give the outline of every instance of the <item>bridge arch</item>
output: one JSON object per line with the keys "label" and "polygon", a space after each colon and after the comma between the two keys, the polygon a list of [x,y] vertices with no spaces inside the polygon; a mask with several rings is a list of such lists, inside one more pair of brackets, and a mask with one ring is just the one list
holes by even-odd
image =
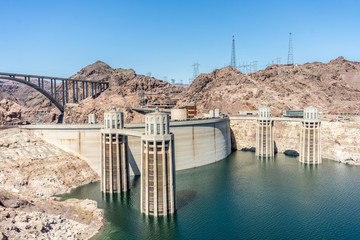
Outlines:
{"label": "bridge arch", "polygon": [[61,114],[65,113],[64,112],[64,107],[53,97],[44,89],[29,81],[25,81],[24,79],[16,78],[17,77],[4,76],[0,76],[0,79],[9,80],[19,82],[27,85],[33,88],[41,93],[46,97],[60,110]]}
{"label": "bridge arch", "polygon": [[[64,108],[65,104],[69,102],[69,91],[72,86],[72,94],[73,103],[79,103],[79,89],[81,94],[80,98],[84,99],[91,95],[94,99],[101,93],[109,87],[109,82],[102,81],[84,80],[63,78],[31,75],[8,73],[0,73],[0,79],[8,80],[26,84],[39,92],[49,99],[61,112],[58,119],[58,123],[62,123],[62,120],[64,112]],[[61,89],[58,89],[62,98],[57,98],[57,82],[62,82]],[[47,91],[44,87],[44,81],[50,82],[51,87]]]}

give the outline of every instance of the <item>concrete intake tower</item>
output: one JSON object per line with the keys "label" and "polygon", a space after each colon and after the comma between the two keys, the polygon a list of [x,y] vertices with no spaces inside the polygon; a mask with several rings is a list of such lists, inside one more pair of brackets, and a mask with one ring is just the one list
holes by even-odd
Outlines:
{"label": "concrete intake tower", "polygon": [[128,140],[126,135],[122,135],[119,131],[124,127],[123,113],[113,110],[104,114],[104,128],[101,129],[101,191],[106,192],[113,193],[117,193],[129,190],[129,174],[127,154],[128,144]]}
{"label": "concrete intake tower", "polygon": [[256,156],[261,157],[274,157],[274,150],[273,129],[273,121],[271,118],[271,108],[267,107],[262,107],[264,108],[259,108],[256,129]]}
{"label": "concrete intake tower", "polygon": [[175,212],[176,208],[175,170],[174,135],[169,132],[169,117],[167,114],[156,111],[152,113],[145,115],[145,134],[141,138],[142,149],[141,160],[141,211],[146,214],[155,216],[162,215],[167,215]]}
{"label": "concrete intake tower", "polygon": [[321,147],[320,128],[321,122],[318,116],[318,109],[313,107],[309,107],[304,109],[304,116],[302,122],[301,128],[300,143],[300,156],[299,161],[303,163],[312,164],[319,164],[322,162],[321,155]]}

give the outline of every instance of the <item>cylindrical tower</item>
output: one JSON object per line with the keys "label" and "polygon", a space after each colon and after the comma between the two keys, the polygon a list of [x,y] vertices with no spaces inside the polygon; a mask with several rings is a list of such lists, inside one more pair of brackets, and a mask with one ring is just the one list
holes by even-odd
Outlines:
{"label": "cylindrical tower", "polygon": [[156,111],[145,116],[145,134],[141,140],[142,144],[141,167],[141,211],[146,214],[155,216],[162,215],[167,215],[175,212],[176,208],[175,168],[175,162],[174,137],[169,131],[169,116],[156,110]]}
{"label": "cylindrical tower", "polygon": [[274,155],[274,150],[273,129],[273,121],[271,118],[271,108],[267,107],[262,107],[264,108],[259,108],[258,115],[256,131],[256,156],[261,157],[273,157]]}
{"label": "cylindrical tower", "polygon": [[128,145],[127,136],[119,134],[118,130],[122,129],[124,125],[123,116],[123,112],[117,112],[114,108],[112,111],[104,113],[104,128],[101,129],[101,144],[102,148],[101,159],[101,191],[110,193],[117,192],[127,191],[129,188],[129,174],[127,152]]}
{"label": "cylindrical tower", "polygon": [[304,116],[302,122],[300,138],[300,156],[299,161],[303,163],[314,164],[318,164],[322,162],[321,155],[321,145],[320,130],[321,122],[318,116],[318,109],[314,107],[304,108]]}
{"label": "cylindrical tower", "polygon": [[91,124],[96,124],[96,115],[94,114],[89,114],[88,117],[88,123]]}

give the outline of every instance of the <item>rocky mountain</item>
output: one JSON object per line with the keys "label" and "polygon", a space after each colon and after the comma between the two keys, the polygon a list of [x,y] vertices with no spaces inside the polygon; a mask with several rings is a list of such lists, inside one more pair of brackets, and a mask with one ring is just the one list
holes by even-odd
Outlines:
{"label": "rocky mountain", "polygon": [[289,65],[273,65],[257,72],[245,74],[243,74],[233,67],[227,67],[215,70],[208,74],[201,74],[183,94],[184,97],[176,104],[179,106],[184,106],[190,101],[195,101],[200,112],[206,112],[215,108],[219,108],[225,113],[235,113],[241,110],[249,110],[256,109],[264,105],[270,106],[273,110],[273,115],[280,115],[283,110],[298,109],[302,109],[307,106],[312,105],[317,107],[324,112],[360,112],[360,63],[347,61],[342,56],[327,63],[316,62],[293,66]]}
{"label": "rocky mountain", "polygon": [[[189,87],[185,89],[174,86],[164,81],[151,77],[139,75],[132,69],[112,68],[104,62],[99,61],[85,67],[69,78],[102,81],[110,82],[110,87],[95,99],[89,97],[83,100],[80,93],[80,103],[68,103],[65,108],[65,115],[64,122],[69,123],[82,123],[87,122],[87,115],[95,112],[100,123],[104,112],[114,106],[125,112],[125,118],[127,122],[143,121],[143,116],[135,112],[131,109],[140,107],[140,100],[139,91],[144,91],[144,103],[161,104],[176,103],[177,108],[185,106],[191,101],[195,101],[199,112],[205,113],[212,109],[220,108],[222,112],[235,114],[240,110],[249,110],[256,109],[265,104],[273,108],[273,115],[280,115],[283,110],[300,109],[310,105],[317,106],[322,112],[360,112],[360,63],[345,60],[342,56],[327,63],[314,62],[301,65],[273,65],[257,72],[245,74],[230,66],[207,73],[200,74]],[[59,113],[49,100],[37,92],[32,91],[22,95],[19,91],[26,91],[18,87],[0,87],[0,97],[10,99],[22,106],[22,120],[31,120],[35,122],[55,122]],[[25,96],[20,100],[10,96]],[[59,90],[62,85],[58,85]]]}
{"label": "rocky mountain", "polygon": [[139,95],[139,91],[144,91],[144,97],[145,103],[170,103],[171,101],[168,96],[173,97],[177,96],[181,89],[172,85],[167,82],[152,77],[136,74],[133,69],[126,69],[118,68],[114,69],[103,62],[99,61],[82,69],[76,74],[70,77],[76,79],[88,79],[100,81],[109,81],[109,88],[97,97],[94,99],[90,97],[82,101],[78,104],[68,104],[65,108],[65,116],[64,120],[66,123],[81,122],[83,123],[87,121],[88,114],[95,113],[100,123],[102,120],[104,111],[109,110],[113,107],[116,107],[125,113],[125,121],[128,122],[139,121],[143,120],[143,115],[137,113],[131,110],[133,108],[139,108],[141,98]]}
{"label": "rocky mountain", "polygon": [[[133,69],[112,68],[103,62],[99,61],[87,66],[68,78],[109,82],[110,87],[96,98],[89,97],[85,99],[82,98],[82,84],[79,85],[79,104],[73,103],[71,97],[69,97],[70,103],[65,106],[65,122],[70,123],[81,122],[79,123],[87,122],[87,117],[89,113],[96,113],[99,117],[100,121],[104,111],[116,107],[125,111],[125,116],[127,121],[132,121],[141,120],[143,116],[135,113],[130,109],[140,107],[140,100],[139,91],[144,91],[144,97],[145,103],[171,103],[169,95],[173,96],[180,92],[181,88],[176,87],[164,81],[151,77],[136,74]],[[9,81],[4,81],[1,86],[0,91],[0,99],[11,99],[15,102],[24,106],[22,109],[22,119],[34,122],[55,122],[60,113],[46,97],[34,90],[22,84]],[[62,97],[59,93],[63,85],[57,84],[58,93],[57,97],[61,102]],[[72,88],[69,86],[69,96],[72,96]],[[21,96],[21,99],[8,96]],[[9,85],[14,87],[2,87]]]}
{"label": "rocky mountain", "polygon": [[[32,88],[24,84],[12,81],[6,80],[0,80],[0,101],[9,101],[17,104],[21,106],[21,112],[22,120],[30,120],[33,122],[50,122],[55,121],[58,114],[57,110],[54,107],[47,99],[45,101],[43,96],[39,92]],[[44,88],[50,90],[50,82],[44,81]],[[38,79],[31,79],[32,82],[36,83]]]}
{"label": "rocky mountain", "polygon": [[0,102],[0,125],[5,122],[9,122],[7,123],[14,122],[20,122],[22,110],[21,106],[15,102],[6,99],[2,99]]}
{"label": "rocky mountain", "polygon": [[35,90],[31,88],[24,85],[20,84],[19,83],[5,80],[0,80],[0,100],[5,99],[19,103],[23,104],[25,102],[26,96],[27,96],[35,92]]}

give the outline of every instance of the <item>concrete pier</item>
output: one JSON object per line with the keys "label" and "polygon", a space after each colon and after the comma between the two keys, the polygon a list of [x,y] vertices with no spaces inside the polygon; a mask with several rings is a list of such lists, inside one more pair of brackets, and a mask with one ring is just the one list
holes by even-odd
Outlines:
{"label": "concrete pier", "polygon": [[94,114],[89,114],[88,117],[88,123],[91,124],[96,124],[96,115]]}
{"label": "concrete pier", "polygon": [[147,114],[145,118],[145,135],[141,137],[142,150],[141,159],[141,210],[144,214],[157,216],[162,215],[167,215],[175,212],[176,208],[175,170],[174,135],[169,132],[169,115],[157,111],[153,113]]}
{"label": "concrete pier", "polygon": [[118,132],[121,128],[122,130],[124,125],[123,117],[123,113],[113,110],[104,114],[104,128],[101,129],[101,191],[106,192],[113,193],[117,193],[129,190],[129,167],[127,155],[128,143],[128,137]]}
{"label": "concrete pier", "polygon": [[309,107],[304,109],[304,117],[302,121],[300,139],[300,152],[299,150],[300,156],[299,161],[303,163],[312,164],[319,164],[322,162],[321,155],[321,147],[320,128],[321,122],[318,116],[318,109],[313,107]]}
{"label": "concrete pier", "polygon": [[259,108],[258,119],[257,117],[256,134],[256,156],[261,157],[265,157],[265,158],[274,156],[274,150],[273,129],[273,121],[271,118],[271,109],[268,107],[262,107],[264,108]]}

